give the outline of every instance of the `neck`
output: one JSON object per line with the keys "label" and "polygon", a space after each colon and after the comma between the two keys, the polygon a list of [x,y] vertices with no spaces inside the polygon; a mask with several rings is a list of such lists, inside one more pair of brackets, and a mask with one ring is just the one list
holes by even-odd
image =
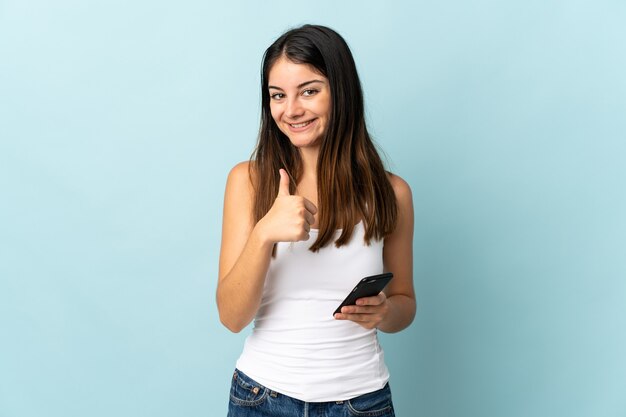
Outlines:
{"label": "neck", "polygon": [[319,147],[310,148],[300,148],[299,151],[302,159],[303,167],[303,176],[310,178],[315,178],[317,174],[317,166],[319,151]]}

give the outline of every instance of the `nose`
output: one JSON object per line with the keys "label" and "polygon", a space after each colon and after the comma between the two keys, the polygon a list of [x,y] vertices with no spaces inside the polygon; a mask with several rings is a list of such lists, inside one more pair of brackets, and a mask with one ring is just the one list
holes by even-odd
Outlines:
{"label": "nose", "polygon": [[304,110],[301,105],[301,103],[296,96],[295,98],[291,98],[287,101],[287,105],[285,111],[286,116],[291,119],[296,119],[304,114]]}

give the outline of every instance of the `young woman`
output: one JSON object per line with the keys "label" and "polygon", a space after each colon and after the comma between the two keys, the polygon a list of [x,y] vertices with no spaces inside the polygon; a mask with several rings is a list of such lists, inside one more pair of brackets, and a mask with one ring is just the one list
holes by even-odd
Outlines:
{"label": "young woman", "polygon": [[[262,69],[262,116],[258,143],[251,161],[235,165],[228,177],[225,195],[217,300],[221,322],[233,332],[239,332],[254,319],[254,327],[237,362],[230,393],[229,416],[338,416],[359,415],[394,416],[387,369],[376,331],[397,332],[407,327],[415,316],[415,298],[412,280],[413,207],[410,187],[401,178],[386,171],[365,126],[362,90],[353,58],[343,37],[324,26],[305,25],[282,34],[265,52]],[[375,296],[358,299],[357,305],[343,307],[340,313],[333,315],[334,310],[361,278],[388,271],[395,275],[384,291]]]}

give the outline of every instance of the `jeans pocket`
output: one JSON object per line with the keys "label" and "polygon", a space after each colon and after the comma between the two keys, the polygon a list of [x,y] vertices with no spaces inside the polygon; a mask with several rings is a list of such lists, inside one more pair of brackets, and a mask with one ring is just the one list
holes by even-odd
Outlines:
{"label": "jeans pocket", "polygon": [[235,370],[232,380],[230,395],[231,402],[238,406],[250,407],[257,406],[263,403],[268,396],[269,390],[244,374],[240,370]]}
{"label": "jeans pocket", "polygon": [[389,385],[388,384],[380,390],[369,393],[359,396],[347,401],[347,405],[350,415],[360,417],[394,417],[394,412]]}

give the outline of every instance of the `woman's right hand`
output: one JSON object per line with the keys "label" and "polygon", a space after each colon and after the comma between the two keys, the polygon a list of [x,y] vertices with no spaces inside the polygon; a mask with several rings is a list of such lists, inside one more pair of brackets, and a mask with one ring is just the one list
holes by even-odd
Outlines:
{"label": "woman's right hand", "polygon": [[291,195],[289,189],[289,178],[285,169],[280,169],[280,181],[278,193],[273,205],[266,215],[257,223],[257,227],[261,228],[262,234],[268,241],[273,243],[282,242],[288,242],[305,241],[309,239],[309,233],[312,225],[315,221],[314,215],[317,213],[317,208],[312,202],[301,196]]}

